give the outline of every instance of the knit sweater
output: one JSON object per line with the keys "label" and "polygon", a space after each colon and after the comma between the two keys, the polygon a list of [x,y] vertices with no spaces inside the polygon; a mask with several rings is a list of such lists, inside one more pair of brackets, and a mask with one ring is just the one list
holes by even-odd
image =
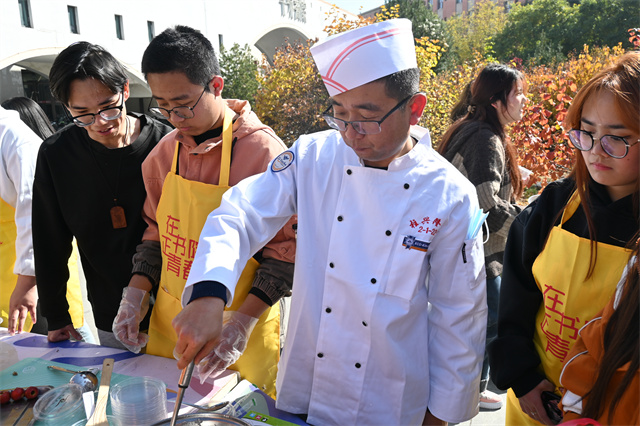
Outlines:
{"label": "knit sweater", "polygon": [[488,212],[487,224],[489,229],[489,237],[484,246],[487,279],[491,279],[501,275],[504,250],[509,229],[513,221],[522,208],[515,204],[509,171],[507,166],[505,149],[499,137],[484,122],[470,121],[463,124],[452,137],[443,156],[448,160],[472,182],[476,189],[480,206],[484,212]]}

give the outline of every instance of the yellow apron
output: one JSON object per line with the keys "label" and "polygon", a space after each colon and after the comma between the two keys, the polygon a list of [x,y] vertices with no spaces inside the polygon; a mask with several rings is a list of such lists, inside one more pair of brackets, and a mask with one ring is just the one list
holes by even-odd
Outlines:
{"label": "yellow apron", "polygon": [[[219,186],[185,179],[175,173],[180,143],[176,141],[176,148],[171,170],[166,176],[156,214],[162,250],[163,267],[157,296],[150,320],[149,337],[146,353],[172,358],[177,337],[171,323],[174,317],[182,310],[181,297],[195,252],[200,235],[208,214],[220,205],[222,196],[229,188],[229,178],[232,144],[232,124],[233,112],[227,108],[223,123],[222,151]],[[243,379],[247,379],[271,396],[275,398],[275,380],[280,350],[280,316],[279,305],[275,304],[262,315],[252,333],[245,352],[231,368],[239,371]],[[252,285],[256,269],[260,265],[254,259],[250,259],[245,268],[237,284],[233,303],[228,310],[237,310],[245,299]]]}
{"label": "yellow apron", "polygon": [[70,257],[68,261],[69,277],[67,284],[66,298],[69,305],[69,313],[71,317],[74,328],[78,329],[84,325],[84,312],[82,296],[80,285],[79,270],[78,262],[79,254],[75,237],[72,243],[73,249]]}
{"label": "yellow apron", "polygon": [[[543,295],[543,301],[536,317],[533,342],[541,361],[540,369],[557,388],[564,358],[578,338],[578,330],[590,320],[603,308],[613,295],[630,253],[628,249],[597,242],[597,258],[592,276],[585,281],[589,268],[591,248],[589,239],[579,237],[563,229],[562,225],[574,214],[580,204],[579,194],[574,193],[565,208],[560,224],[552,229],[546,245],[533,264],[532,271],[538,286]],[[508,389],[505,425],[536,425],[540,424],[521,411],[519,402],[513,391]]]}
{"label": "yellow apron", "polygon": [[[2,320],[1,327],[8,327],[9,304],[11,295],[16,285],[17,277],[13,272],[16,259],[15,246],[17,235],[17,230],[15,222],[15,209],[0,198],[0,311]],[[75,329],[83,326],[83,308],[79,280],[77,260],[78,253],[74,239],[72,256],[69,261],[70,276],[67,286],[67,300],[69,304],[69,310]],[[27,315],[23,331],[30,331],[33,325],[31,315]]]}

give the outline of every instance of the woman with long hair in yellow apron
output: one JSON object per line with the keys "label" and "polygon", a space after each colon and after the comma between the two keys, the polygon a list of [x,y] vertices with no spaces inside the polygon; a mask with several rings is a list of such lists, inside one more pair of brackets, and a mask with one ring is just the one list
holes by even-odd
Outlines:
{"label": "woman with long hair in yellow apron", "polygon": [[638,216],[639,207],[640,121],[638,112],[640,79],[640,52],[632,52],[620,57],[615,64],[599,72],[577,94],[568,111],[563,124],[576,151],[575,165],[569,177],[549,184],[538,198],[517,217],[510,230],[505,255],[502,290],[499,308],[498,337],[490,347],[490,360],[496,386],[508,390],[506,425],[556,424],[542,402],[554,393],[558,395],[559,377],[566,356],[578,337],[578,330],[593,318],[610,300],[629,256],[631,240],[639,227]]}

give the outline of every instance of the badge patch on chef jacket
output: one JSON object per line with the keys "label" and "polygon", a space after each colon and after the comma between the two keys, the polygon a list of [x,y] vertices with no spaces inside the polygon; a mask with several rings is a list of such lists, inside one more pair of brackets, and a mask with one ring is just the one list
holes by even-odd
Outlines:
{"label": "badge patch on chef jacket", "polygon": [[425,252],[427,252],[429,247],[430,243],[416,239],[416,237],[412,236],[405,236],[402,245],[408,250],[413,249]]}
{"label": "badge patch on chef jacket", "polygon": [[289,151],[285,151],[275,158],[271,166],[271,170],[274,172],[278,172],[284,170],[291,165],[292,161],[293,163],[294,156],[293,152]]}

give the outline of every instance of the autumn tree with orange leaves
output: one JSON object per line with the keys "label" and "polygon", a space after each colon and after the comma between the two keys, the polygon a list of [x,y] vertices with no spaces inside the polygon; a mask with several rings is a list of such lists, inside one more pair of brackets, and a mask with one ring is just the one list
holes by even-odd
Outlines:
{"label": "autumn tree with orange leaves", "polygon": [[[259,77],[260,87],[256,95],[254,109],[263,122],[271,126],[287,145],[291,145],[300,135],[322,130],[328,128],[321,115],[328,105],[328,95],[310,52],[310,48],[317,40],[305,42],[289,43],[276,51],[272,65],[263,60]],[[329,13],[330,24],[323,29],[327,34],[332,35],[378,22],[398,17],[398,5],[387,9],[384,5],[375,18],[359,18],[353,21],[334,7]],[[443,47],[424,37],[416,40],[416,52],[418,64],[421,70],[421,87],[425,86],[435,76],[433,69],[437,64]]]}
{"label": "autumn tree with orange leaves", "polygon": [[[612,48],[584,46],[580,53],[571,55],[566,61],[553,66],[542,65],[522,67],[522,61],[515,58],[510,65],[521,69],[527,80],[529,102],[525,108],[523,119],[508,128],[508,133],[518,151],[519,163],[533,172],[528,184],[543,188],[550,182],[564,176],[571,170],[575,153],[562,127],[566,112],[577,92],[596,72],[614,62],[625,51],[620,44]],[[319,114],[328,106],[328,96],[309,50],[317,40],[300,43],[290,43],[277,51],[271,65],[263,60],[259,77],[260,88],[257,93],[254,109],[264,122],[272,127],[289,146],[301,135],[329,128]],[[419,124],[429,129],[434,147],[451,123],[449,115],[463,88],[491,60],[476,52],[473,58],[452,69],[435,74],[433,70],[441,57],[443,47],[428,38],[416,39],[416,53],[421,75],[420,88],[427,96],[427,105]],[[334,8],[329,14],[330,24],[324,29],[329,34],[335,34],[399,16],[397,7],[385,8],[374,18],[351,20]],[[628,39],[636,49],[640,48],[640,28],[633,28],[628,31]]]}

